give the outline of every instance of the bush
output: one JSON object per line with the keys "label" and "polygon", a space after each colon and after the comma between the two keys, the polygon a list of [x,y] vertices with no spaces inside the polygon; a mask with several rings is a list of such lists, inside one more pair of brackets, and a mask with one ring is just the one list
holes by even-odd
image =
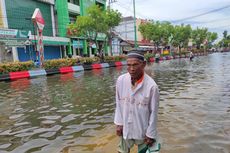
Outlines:
{"label": "bush", "polygon": [[[86,57],[82,57],[78,58],[72,58],[58,59],[48,60],[44,61],[44,69],[57,69],[63,67],[74,66],[80,64],[87,64],[98,63],[100,62],[100,58],[98,57],[92,57],[94,58]],[[5,74],[10,72],[25,71],[35,68],[34,62],[33,61],[30,61],[26,62],[16,62],[0,64],[0,74]],[[126,59],[126,56],[121,55],[119,56],[104,56],[105,62],[117,61],[121,61]]]}
{"label": "bush", "polygon": [[105,56],[104,59],[105,62],[114,62],[115,61],[115,57],[113,56]]}
{"label": "bush", "polygon": [[97,63],[101,60],[100,59],[99,57],[92,57],[94,58],[86,57],[81,57],[83,58],[79,58],[81,64],[88,64]]}
{"label": "bush", "polygon": [[48,60],[44,62],[44,68],[47,69],[56,69],[61,67],[65,67],[77,65],[77,64],[79,61],[79,59],[74,59],[69,58],[65,59],[60,59]]}
{"label": "bush", "polygon": [[0,64],[0,74],[3,74],[11,72],[24,71],[26,71],[31,69],[35,66],[34,65],[33,61],[29,61],[27,62],[18,62],[6,63]]}
{"label": "bush", "polygon": [[149,62],[151,58],[154,58],[156,56],[154,54],[150,53],[146,53],[144,56],[147,62]]}

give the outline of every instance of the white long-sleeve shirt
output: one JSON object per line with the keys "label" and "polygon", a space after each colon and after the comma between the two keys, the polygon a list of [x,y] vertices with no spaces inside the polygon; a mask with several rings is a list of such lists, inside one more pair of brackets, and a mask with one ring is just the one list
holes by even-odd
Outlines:
{"label": "white long-sleeve shirt", "polygon": [[141,140],[145,138],[145,136],[155,139],[157,139],[157,117],[159,102],[159,92],[158,87],[154,80],[149,76],[145,74],[142,82],[138,84],[134,90],[132,90],[131,77],[129,73],[127,73],[120,76],[117,81],[116,86],[116,104],[114,124],[123,126],[123,139],[136,139]]}

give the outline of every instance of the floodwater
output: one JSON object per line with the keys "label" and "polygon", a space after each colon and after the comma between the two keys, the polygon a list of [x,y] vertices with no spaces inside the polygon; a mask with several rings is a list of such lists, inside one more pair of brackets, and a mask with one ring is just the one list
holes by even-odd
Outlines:
{"label": "floodwater", "polygon": [[[115,135],[113,121],[114,109],[115,105],[114,98],[115,83],[118,76],[126,72],[126,67],[120,67],[58,75],[46,77],[40,77],[28,80],[24,79],[11,82],[0,82],[0,153],[90,153],[116,153],[116,144],[118,139]],[[160,90],[160,102],[158,128],[161,139],[162,147],[161,153],[230,153],[230,147],[230,53],[217,53],[206,56],[197,57],[191,62],[187,59],[165,61],[158,64],[154,63],[146,67],[146,72],[153,77],[159,86]]]}

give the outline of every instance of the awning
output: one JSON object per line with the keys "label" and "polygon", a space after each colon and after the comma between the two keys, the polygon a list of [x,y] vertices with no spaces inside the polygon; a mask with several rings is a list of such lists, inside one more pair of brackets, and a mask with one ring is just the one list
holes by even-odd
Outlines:
{"label": "awning", "polygon": [[[55,37],[43,36],[43,44],[46,45],[54,45],[58,46],[63,45],[69,45],[67,44],[71,41],[70,40],[69,38],[61,37]],[[32,36],[31,34],[30,39],[32,39],[33,44],[35,42],[33,34]],[[36,38],[36,43],[38,39],[37,40],[37,35]]]}

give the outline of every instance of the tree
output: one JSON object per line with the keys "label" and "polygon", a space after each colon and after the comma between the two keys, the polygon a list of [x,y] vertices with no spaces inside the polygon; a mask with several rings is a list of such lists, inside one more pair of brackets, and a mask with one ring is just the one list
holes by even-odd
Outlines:
{"label": "tree", "polygon": [[198,28],[192,31],[192,38],[195,42],[198,49],[201,47],[201,43],[202,44],[206,41],[208,33],[208,29],[206,28],[200,28],[196,27]]}
{"label": "tree", "polygon": [[192,29],[190,25],[186,25],[186,26],[183,24],[179,25],[177,25],[174,27],[173,38],[174,38],[172,42],[173,46],[179,46],[179,48],[183,47],[187,47],[189,39],[191,38],[191,35]]}
{"label": "tree", "polygon": [[[68,29],[69,33],[67,33],[71,36],[75,36],[82,37],[86,38],[89,42],[93,42],[95,43],[100,55],[102,55],[102,49],[104,48],[105,42],[109,39],[110,35],[109,29],[114,27],[118,25],[120,23],[121,19],[121,15],[122,14],[117,11],[111,10],[104,10],[100,8],[100,7],[96,5],[93,5],[87,9],[87,15],[85,16],[81,16],[77,17],[77,19],[75,23],[69,25]],[[104,40],[99,46],[97,39],[100,34],[104,34],[105,35]]]}
{"label": "tree", "polygon": [[213,42],[218,38],[218,34],[214,32],[209,32],[207,33],[208,47],[211,48],[213,46]]}
{"label": "tree", "polygon": [[162,45],[168,45],[169,43],[169,38],[174,35],[173,34],[174,29],[173,24],[172,26],[170,22],[162,22],[160,26],[161,36]]}
{"label": "tree", "polygon": [[228,35],[228,31],[226,29],[223,33],[223,39],[219,42],[219,46],[222,47],[228,47],[230,43],[230,35]]}
{"label": "tree", "polygon": [[226,29],[223,33],[224,40],[225,38],[226,40],[228,33],[228,31]]}
{"label": "tree", "polygon": [[144,38],[148,40],[153,41],[156,46],[158,47],[160,45],[167,45],[168,43],[168,39],[172,33],[173,29],[173,27],[170,22],[161,22],[158,21],[154,22],[149,22],[143,23],[139,26],[139,30],[142,34]]}

